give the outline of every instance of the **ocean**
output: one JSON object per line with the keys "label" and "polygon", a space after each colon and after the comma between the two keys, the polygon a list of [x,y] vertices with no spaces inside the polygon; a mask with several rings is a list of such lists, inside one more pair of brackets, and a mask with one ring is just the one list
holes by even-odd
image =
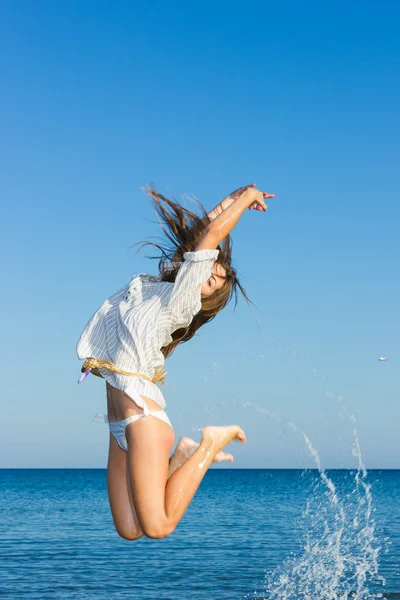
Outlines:
{"label": "ocean", "polygon": [[114,529],[108,505],[105,469],[5,469],[0,471],[0,598],[31,600],[85,599],[90,600],[242,600],[246,599],[313,600],[400,598],[400,470],[360,472],[344,470],[327,471],[322,478],[318,470],[246,470],[217,468],[209,470],[181,522],[170,536],[161,540],[142,539],[133,543],[119,538]]}

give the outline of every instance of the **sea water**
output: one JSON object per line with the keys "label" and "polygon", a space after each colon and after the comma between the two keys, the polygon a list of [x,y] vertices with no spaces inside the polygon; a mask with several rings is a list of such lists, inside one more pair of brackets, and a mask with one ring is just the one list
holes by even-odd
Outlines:
{"label": "sea water", "polygon": [[[295,441],[297,450],[304,449],[315,468],[306,470],[286,470],[213,468],[208,471],[186,513],[174,532],[163,540],[142,539],[132,543],[119,538],[114,529],[108,505],[105,469],[0,470],[0,597],[33,600],[83,599],[88,600],[250,600],[371,600],[375,598],[400,598],[400,470],[367,471],[363,462],[355,419],[341,399],[330,393],[327,378],[319,376],[307,357],[293,347],[289,351],[272,340],[269,357],[265,355],[269,347],[261,335],[262,352],[256,350],[249,356],[239,348],[230,373],[227,363],[205,371],[203,391],[196,381],[196,397],[210,398],[210,388],[219,401],[203,407],[203,411],[217,413],[222,407],[220,398],[228,398],[229,416],[235,407],[270,424],[273,430],[285,429]],[[344,446],[354,457],[352,470],[325,470],[315,441],[300,425],[272,412],[277,389],[288,398],[292,393],[310,412],[324,414],[328,408],[340,421],[340,433],[351,435]],[[246,394],[253,402],[243,402],[225,388],[231,380],[236,387],[238,365],[246,374]],[[258,381],[260,371],[264,377],[259,406],[249,387],[249,382]],[[282,368],[278,372],[272,365],[274,356]]]}
{"label": "sea water", "polygon": [[[357,460],[356,469],[348,472],[346,486],[338,485],[322,466],[319,454],[308,435],[292,422],[286,421],[269,410],[247,401],[242,407],[249,407],[270,418],[279,425],[284,424],[302,439],[317,468],[319,476],[309,491],[306,508],[302,516],[302,552],[286,559],[273,573],[266,576],[265,586],[268,599],[287,600],[319,598],[325,600],[347,600],[352,597],[361,600],[372,600],[377,597],[376,588],[385,586],[386,580],[379,572],[379,557],[389,544],[389,538],[383,538],[376,535],[376,524],[373,515],[373,505],[372,488],[363,459],[354,415],[350,415],[340,396],[337,401],[341,415],[352,423],[353,431],[353,455]],[[330,399],[335,400],[334,396],[330,393]]]}
{"label": "sea water", "polygon": [[174,534],[162,540],[142,539],[134,543],[119,538],[114,529],[108,507],[105,470],[0,470],[0,598],[35,600],[81,599],[90,600],[242,600],[250,598],[271,598],[283,600],[343,600],[347,598],[400,598],[400,471],[374,471],[352,470],[324,471],[325,481],[319,470],[268,470],[210,469]]}

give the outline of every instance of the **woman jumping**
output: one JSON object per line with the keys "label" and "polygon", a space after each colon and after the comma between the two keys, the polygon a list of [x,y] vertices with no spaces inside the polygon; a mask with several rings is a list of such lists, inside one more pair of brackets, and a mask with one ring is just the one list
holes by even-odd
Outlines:
{"label": "woman jumping", "polygon": [[202,325],[213,319],[229,302],[238,289],[247,297],[231,265],[231,247],[230,232],[247,209],[266,211],[265,199],[275,195],[258,191],[253,184],[236,190],[207,215],[201,217],[153,190],[148,190],[167,240],[165,245],[155,245],[163,252],[159,265],[159,276],[140,274],[107,300],[88,322],[77,345],[78,357],[85,360],[80,381],[90,372],[106,379],[108,416],[99,416],[109,423],[110,441],[107,474],[107,482],[110,506],[116,530],[124,539],[135,540],[144,535],[151,538],[163,538],[173,531],[185,512],[212,461],[233,460],[232,456],[221,451],[233,440],[245,442],[245,434],[237,424],[223,427],[209,426],[203,429],[200,445],[186,437],[180,440],[173,455],[174,433],[165,409],[166,405],[162,392],[156,384],[162,382],[166,373],[163,369],[165,358],[171,355],[178,344],[188,341]]}

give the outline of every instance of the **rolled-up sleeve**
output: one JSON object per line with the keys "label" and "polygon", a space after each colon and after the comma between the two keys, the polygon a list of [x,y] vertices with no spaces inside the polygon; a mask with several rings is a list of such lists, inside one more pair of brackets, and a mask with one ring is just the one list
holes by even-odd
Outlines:
{"label": "rolled-up sleeve", "polygon": [[191,320],[196,313],[201,309],[201,286],[203,282],[207,280],[211,273],[213,265],[218,257],[219,250],[215,249],[204,249],[196,251],[184,253],[184,262],[180,265],[169,302],[169,307],[172,313],[178,322],[184,323]]}

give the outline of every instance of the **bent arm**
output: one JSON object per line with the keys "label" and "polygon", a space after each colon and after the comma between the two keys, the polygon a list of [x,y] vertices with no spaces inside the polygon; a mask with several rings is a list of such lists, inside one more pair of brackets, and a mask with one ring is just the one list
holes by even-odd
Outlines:
{"label": "bent arm", "polygon": [[199,221],[195,226],[196,231],[200,231],[205,230],[207,226],[232,204],[233,202],[237,200],[240,196],[247,188],[256,186],[254,184],[250,184],[247,186],[243,186],[239,188],[227,196],[220,202]]}
{"label": "bent arm", "polygon": [[197,245],[196,250],[205,249],[216,249],[222,241],[228,236],[243,214],[254,201],[258,202],[266,208],[263,199],[263,193],[253,188],[248,188],[233,202],[213,219],[206,228],[203,236]]}
{"label": "bent arm", "polygon": [[[190,232],[192,240],[198,240],[200,241],[206,232],[209,225],[224,211],[235,201],[236,201],[245,190],[250,187],[254,187],[255,183],[248,186],[242,186],[227,196],[210,211],[197,221],[191,229]],[[174,255],[174,259],[178,259],[181,256],[179,247]]]}
{"label": "bent arm", "polygon": [[236,200],[240,197],[247,188],[256,186],[253,184],[249,184],[251,185],[241,187],[236,190],[223,199],[220,203],[205,216],[202,220],[205,227],[212,221],[217,217]]}

